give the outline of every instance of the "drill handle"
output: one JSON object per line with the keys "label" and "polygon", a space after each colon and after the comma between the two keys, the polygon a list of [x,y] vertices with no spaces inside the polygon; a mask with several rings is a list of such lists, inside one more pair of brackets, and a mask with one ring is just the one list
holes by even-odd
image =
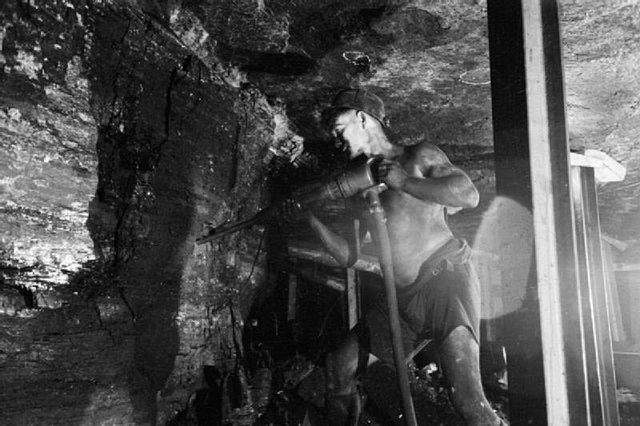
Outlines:
{"label": "drill handle", "polygon": [[321,204],[327,201],[348,198],[360,193],[374,189],[379,193],[388,188],[384,183],[380,183],[377,174],[378,166],[382,160],[381,156],[369,159],[364,163],[346,171],[324,183],[315,183],[298,189],[281,205],[267,207],[249,219],[231,224],[226,224],[215,228],[206,235],[195,240],[199,245],[254,225],[265,223],[281,213],[282,208],[287,208],[287,204],[294,206],[301,211],[315,204]]}

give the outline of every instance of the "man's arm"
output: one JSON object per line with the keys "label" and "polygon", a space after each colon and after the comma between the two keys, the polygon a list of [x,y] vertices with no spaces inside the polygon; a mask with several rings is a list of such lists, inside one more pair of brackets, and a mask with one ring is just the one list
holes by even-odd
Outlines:
{"label": "man's arm", "polygon": [[349,241],[331,230],[312,213],[309,211],[309,222],[311,227],[321,241],[325,248],[329,253],[338,263],[341,267],[350,267],[357,259],[355,258],[357,249],[355,248],[354,244],[350,244]]}
{"label": "man's arm", "polygon": [[475,186],[466,173],[453,165],[441,150],[431,144],[423,143],[414,147],[409,148],[405,155],[409,156],[405,169],[397,161],[384,161],[379,170],[383,181],[388,184],[391,188],[405,192],[419,199],[451,207],[468,208],[476,207],[479,201],[479,195]]}

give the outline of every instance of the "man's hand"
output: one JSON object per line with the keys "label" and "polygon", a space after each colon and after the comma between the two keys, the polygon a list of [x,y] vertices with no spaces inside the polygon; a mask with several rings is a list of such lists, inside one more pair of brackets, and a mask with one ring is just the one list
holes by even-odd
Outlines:
{"label": "man's hand", "polygon": [[402,190],[406,180],[409,176],[405,169],[401,166],[399,162],[386,159],[383,159],[378,168],[378,172],[381,180],[391,188],[397,190]]}
{"label": "man's hand", "polygon": [[309,210],[302,205],[300,203],[297,199],[293,198],[287,198],[281,203],[279,207],[280,219],[287,223],[294,223],[300,221],[305,215],[309,214]]}

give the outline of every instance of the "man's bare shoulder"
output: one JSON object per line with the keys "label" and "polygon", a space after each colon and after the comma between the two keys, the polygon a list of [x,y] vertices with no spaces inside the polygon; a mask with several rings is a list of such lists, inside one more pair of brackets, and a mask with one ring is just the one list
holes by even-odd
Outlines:
{"label": "man's bare shoulder", "polygon": [[425,141],[411,147],[408,151],[411,160],[417,161],[426,165],[432,166],[441,165],[451,165],[450,161],[445,153],[439,148],[433,144]]}
{"label": "man's bare shoulder", "polygon": [[432,177],[445,176],[460,170],[452,164],[447,156],[441,149],[429,142],[422,142],[412,146],[406,151],[406,161],[411,163],[420,170],[423,176]]}

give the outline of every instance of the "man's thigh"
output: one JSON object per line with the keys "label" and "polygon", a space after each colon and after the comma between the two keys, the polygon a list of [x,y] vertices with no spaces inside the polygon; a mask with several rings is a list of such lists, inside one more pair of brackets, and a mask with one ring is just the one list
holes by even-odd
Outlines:
{"label": "man's thigh", "polygon": [[450,269],[446,269],[426,283],[407,300],[399,297],[402,302],[403,315],[415,332],[421,335],[434,340],[437,345],[441,344],[451,331],[460,326],[467,327],[477,341],[478,337],[480,300],[479,295],[479,283],[470,264],[459,264]]}
{"label": "man's thigh", "polygon": [[[388,311],[386,306],[374,306],[360,321],[353,330],[358,342],[361,352],[360,357],[359,368],[363,368],[379,359],[393,367],[394,363],[394,358]],[[406,355],[410,354],[419,342],[418,336],[404,319],[400,318],[401,333],[404,351]],[[363,357],[362,352],[367,352],[373,356],[369,359]],[[365,360],[369,362],[364,363]]]}

